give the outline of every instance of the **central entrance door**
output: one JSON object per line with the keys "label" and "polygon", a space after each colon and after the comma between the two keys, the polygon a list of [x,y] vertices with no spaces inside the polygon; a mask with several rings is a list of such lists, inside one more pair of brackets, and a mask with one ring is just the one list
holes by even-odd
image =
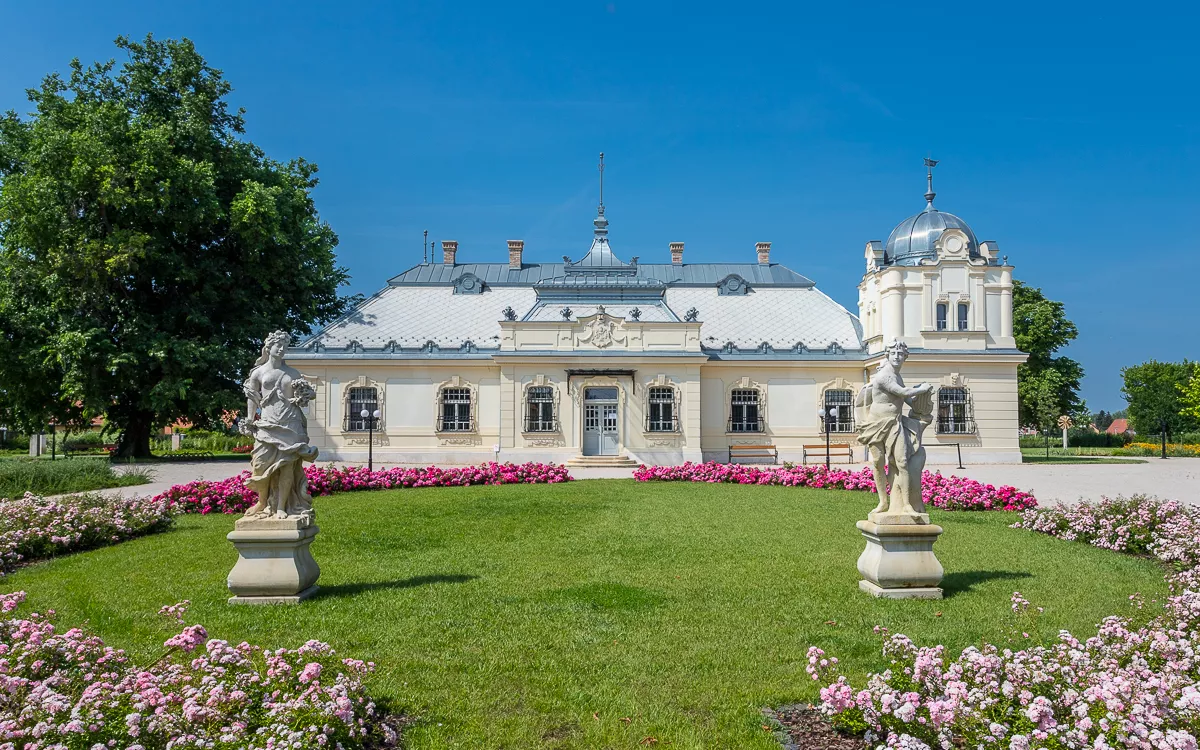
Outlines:
{"label": "central entrance door", "polygon": [[618,428],[618,389],[614,387],[590,387],[585,389],[584,412],[583,455],[614,456],[618,454],[619,437]]}

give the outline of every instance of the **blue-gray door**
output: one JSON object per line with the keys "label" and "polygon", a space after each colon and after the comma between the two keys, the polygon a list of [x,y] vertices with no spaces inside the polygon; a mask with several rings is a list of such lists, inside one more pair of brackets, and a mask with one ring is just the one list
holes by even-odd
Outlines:
{"label": "blue-gray door", "polygon": [[583,447],[583,455],[617,455],[619,443],[617,394],[616,387],[594,387],[585,389]]}

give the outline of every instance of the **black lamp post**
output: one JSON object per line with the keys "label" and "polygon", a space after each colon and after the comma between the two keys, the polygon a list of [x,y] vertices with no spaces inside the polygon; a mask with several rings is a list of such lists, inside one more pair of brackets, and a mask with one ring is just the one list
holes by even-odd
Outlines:
{"label": "black lamp post", "polygon": [[359,415],[367,422],[369,434],[368,445],[368,468],[369,472],[373,471],[373,431],[381,414],[377,408],[373,413],[364,408]]}
{"label": "black lamp post", "polygon": [[822,406],[817,409],[818,416],[822,420],[826,438],[826,448],[825,467],[827,471],[831,468],[830,463],[831,435],[830,422],[837,413],[837,407],[827,407]]}

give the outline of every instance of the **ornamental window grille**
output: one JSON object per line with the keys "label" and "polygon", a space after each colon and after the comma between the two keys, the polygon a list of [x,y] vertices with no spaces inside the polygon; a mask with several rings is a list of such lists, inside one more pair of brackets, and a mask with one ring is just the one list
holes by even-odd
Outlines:
{"label": "ornamental window grille", "polygon": [[825,391],[824,398],[823,427],[827,433],[851,433],[855,431],[855,427],[853,411],[853,395],[850,390],[842,389],[831,389]]}
{"label": "ornamental window grille", "polygon": [[674,387],[668,386],[654,386],[649,388],[647,416],[647,432],[674,432],[678,430],[678,421],[676,403],[676,391]]}
{"label": "ornamental window grille", "polygon": [[441,412],[439,430],[448,432],[459,431],[471,431],[473,427],[471,389],[464,387],[446,387],[441,390],[440,397]]}
{"label": "ornamental window grille", "polygon": [[729,425],[729,432],[762,432],[764,426],[761,413],[760,394],[759,390],[754,388],[734,389],[731,393],[731,413]]}
{"label": "ornamental window grille", "polygon": [[346,417],[344,423],[344,431],[351,432],[367,431],[373,428],[377,428],[378,424],[372,425],[373,417],[369,416],[365,418],[360,415],[365,410],[371,416],[379,409],[378,392],[376,387],[362,386],[348,388]]}
{"label": "ornamental window grille", "polygon": [[944,331],[948,329],[948,304],[946,303],[938,302],[936,308],[936,330],[940,331]]}
{"label": "ornamental window grille", "polygon": [[975,426],[972,419],[970,395],[968,389],[960,387],[943,387],[938,390],[938,403],[937,432],[943,434],[970,434],[975,432]]}
{"label": "ornamental window grille", "polygon": [[967,303],[959,303],[957,307],[958,315],[958,331],[967,331],[969,326],[969,307]]}
{"label": "ornamental window grille", "polygon": [[554,410],[554,395],[552,386],[534,386],[529,388],[526,393],[526,415],[525,432],[554,432],[557,428]]}

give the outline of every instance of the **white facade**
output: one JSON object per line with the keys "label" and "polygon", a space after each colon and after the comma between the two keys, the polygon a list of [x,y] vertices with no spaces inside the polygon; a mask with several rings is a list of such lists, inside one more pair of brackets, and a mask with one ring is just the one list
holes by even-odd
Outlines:
{"label": "white facade", "polygon": [[[961,219],[933,210],[931,190],[927,210],[901,224],[886,243],[867,243],[867,269],[859,288],[859,316],[852,315],[799,274],[770,261],[770,243],[758,243],[753,263],[683,264],[683,243],[671,243],[671,264],[625,263],[613,255],[601,206],[590,251],[579,261],[550,264],[523,262],[523,242],[509,241],[509,263],[459,264],[457,242],[443,242],[445,262],[412,267],[345,317],[294,348],[288,358],[317,388],[318,398],[309,408],[309,433],[325,460],[365,462],[369,439],[378,463],[477,463],[488,460],[566,462],[587,455],[657,464],[728,459],[730,445],[771,445],[782,460],[801,462],[827,435],[833,443],[854,443],[852,400],[892,339],[904,339],[912,352],[903,374],[909,383],[927,380],[938,385],[938,420],[927,432],[930,464],[965,462],[1019,462],[1016,369],[1026,356],[1015,349],[1012,331],[1012,268],[998,259],[995,243],[978,243]],[[358,415],[364,409],[381,413],[375,429]]]}

